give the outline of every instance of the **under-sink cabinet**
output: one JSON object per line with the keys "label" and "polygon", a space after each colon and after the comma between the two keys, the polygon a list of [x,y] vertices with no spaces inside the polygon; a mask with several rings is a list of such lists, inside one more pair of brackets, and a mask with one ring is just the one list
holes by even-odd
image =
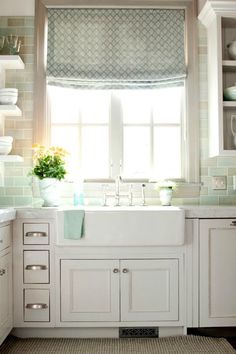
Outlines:
{"label": "under-sink cabinet", "polygon": [[96,259],[92,260],[77,259],[77,260],[62,259],[60,267],[61,272],[60,276],[61,282],[61,322],[106,321],[128,321],[143,322],[179,321],[179,259],[172,259],[151,259],[115,260],[111,259],[101,260]]}
{"label": "under-sink cabinet", "polygon": [[12,309],[13,305],[12,300],[12,228],[10,223],[4,223],[0,225],[0,345],[9,333],[13,326]]}

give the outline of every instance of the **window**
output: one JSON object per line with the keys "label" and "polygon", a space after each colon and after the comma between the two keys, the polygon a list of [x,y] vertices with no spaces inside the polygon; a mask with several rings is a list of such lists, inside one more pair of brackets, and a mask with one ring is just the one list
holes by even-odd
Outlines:
{"label": "window", "polygon": [[[35,89],[36,100],[35,121],[35,142],[62,145],[71,152],[70,163],[71,175],[82,169],[84,177],[88,179],[100,179],[113,178],[122,171],[123,176],[130,179],[152,179],[174,178],[189,182],[198,182],[198,145],[197,122],[197,73],[195,60],[196,56],[195,30],[194,23],[194,0],[172,1],[168,4],[173,8],[181,8],[185,10],[186,22],[185,40],[187,50],[186,55],[188,67],[188,75],[186,79],[181,78],[153,88],[115,87],[88,89],[79,87],[73,88],[74,81],[69,78],[70,84],[60,88],[56,82],[49,82],[50,86],[46,86],[45,59],[46,55],[47,12],[51,5],[56,6],[56,1],[47,0],[47,6],[43,0],[36,0],[37,34],[37,85]],[[119,2],[119,7],[130,8],[135,7],[134,2]],[[150,8],[158,7],[160,1],[151,1]],[[66,67],[64,61],[60,59],[62,67]],[[78,2],[78,7],[87,5]],[[140,1],[136,5],[140,8]],[[49,97],[48,104],[46,98]],[[46,96],[46,87],[48,92]]]}
{"label": "window", "polygon": [[181,152],[184,148],[185,144],[183,137],[184,120],[183,107],[184,86],[149,90],[79,90],[49,86],[51,126],[51,144],[56,145],[61,145],[70,152],[70,170],[73,177],[79,170],[86,179],[113,178],[119,173],[130,179],[155,178],[159,179],[170,178],[183,179],[183,160]]}

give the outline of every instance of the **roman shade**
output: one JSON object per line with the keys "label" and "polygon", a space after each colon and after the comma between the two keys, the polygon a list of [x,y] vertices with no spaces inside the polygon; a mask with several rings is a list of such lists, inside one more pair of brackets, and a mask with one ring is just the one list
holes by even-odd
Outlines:
{"label": "roman shade", "polygon": [[178,83],[184,79],[186,75],[185,52],[185,11],[181,9],[151,9],[85,8],[48,8],[48,15],[47,84],[83,88],[134,88],[156,87],[161,84]]}

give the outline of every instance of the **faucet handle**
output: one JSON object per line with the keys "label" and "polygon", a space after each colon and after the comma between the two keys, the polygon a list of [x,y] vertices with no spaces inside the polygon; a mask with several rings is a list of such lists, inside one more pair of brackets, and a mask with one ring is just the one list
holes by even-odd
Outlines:
{"label": "faucet handle", "polygon": [[129,187],[129,206],[133,206],[133,184],[131,183]]}
{"label": "faucet handle", "polygon": [[107,194],[106,196],[107,186],[109,185],[106,184],[102,184],[103,197],[102,206],[107,206]]}
{"label": "faucet handle", "polygon": [[142,200],[141,205],[144,206],[146,205],[146,201],[145,192],[146,184],[143,183],[141,186],[141,188]]}

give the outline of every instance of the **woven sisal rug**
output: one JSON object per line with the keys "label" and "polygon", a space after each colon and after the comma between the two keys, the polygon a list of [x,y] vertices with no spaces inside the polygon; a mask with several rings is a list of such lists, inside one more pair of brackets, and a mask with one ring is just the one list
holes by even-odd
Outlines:
{"label": "woven sisal rug", "polygon": [[189,335],[191,336],[186,336],[152,339],[62,339],[20,339],[10,336],[5,341],[0,348],[0,354],[7,354],[13,353],[22,354],[28,353],[33,354],[47,354],[51,353],[64,354],[71,354],[75,353],[80,354],[156,354],[177,353],[181,354],[200,353],[212,353],[216,354],[225,353],[236,353],[232,346],[223,338],[215,338]]}

